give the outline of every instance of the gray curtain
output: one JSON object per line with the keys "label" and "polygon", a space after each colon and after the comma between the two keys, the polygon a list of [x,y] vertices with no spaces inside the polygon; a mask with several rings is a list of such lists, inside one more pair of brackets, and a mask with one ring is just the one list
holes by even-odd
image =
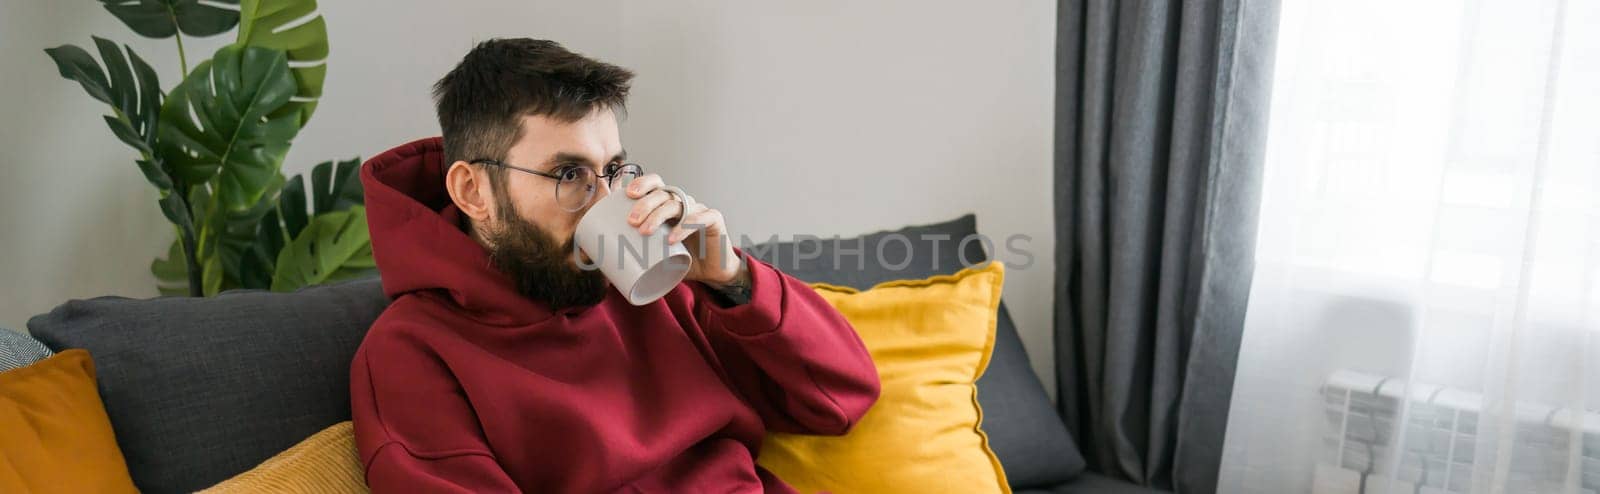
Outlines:
{"label": "gray curtain", "polygon": [[1145,485],[1182,492],[1214,492],[1250,281],[1277,14],[1277,0],[1140,1],[1059,0],[1058,13],[1055,171],[1057,261],[1055,330],[1059,409],[1093,470]]}

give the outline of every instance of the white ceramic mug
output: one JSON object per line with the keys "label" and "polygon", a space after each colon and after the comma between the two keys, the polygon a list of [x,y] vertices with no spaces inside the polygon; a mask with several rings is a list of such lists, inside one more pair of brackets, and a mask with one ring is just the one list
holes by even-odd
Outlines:
{"label": "white ceramic mug", "polygon": [[580,220],[577,226],[574,240],[576,246],[591,259],[584,269],[598,268],[617,290],[633,305],[645,305],[653,302],[672,290],[686,275],[692,263],[692,256],[682,242],[668,245],[667,238],[673,228],[664,225],[658,226],[650,236],[643,235],[627,221],[627,217],[637,200],[627,197],[625,190],[626,184],[619,183],[616,189],[593,205]]}

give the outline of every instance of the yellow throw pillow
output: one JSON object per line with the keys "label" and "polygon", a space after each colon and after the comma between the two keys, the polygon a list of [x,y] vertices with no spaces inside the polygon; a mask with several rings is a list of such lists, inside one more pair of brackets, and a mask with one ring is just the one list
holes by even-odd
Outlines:
{"label": "yellow throw pillow", "polygon": [[866,291],[823,284],[811,286],[853,324],[871,355],[880,375],[881,391],[878,401],[846,436],[837,437],[777,434],[767,436],[757,462],[802,492],[864,493],[879,492],[957,493],[1010,492],[1003,471],[980,427],[981,417],[975,383],[987,365],[994,344],[997,312],[1005,270],[998,261],[954,273],[925,279],[884,282]]}
{"label": "yellow throw pillow", "polygon": [[202,494],[260,493],[265,492],[323,493],[361,493],[370,492],[364,481],[364,470],[358,456],[354,440],[352,422],[344,421],[317,433],[285,451],[265,461],[255,468],[207,489]]}
{"label": "yellow throw pillow", "polygon": [[98,393],[95,369],[90,355],[83,349],[70,349],[28,366],[0,373],[0,492],[54,492],[137,493]]}

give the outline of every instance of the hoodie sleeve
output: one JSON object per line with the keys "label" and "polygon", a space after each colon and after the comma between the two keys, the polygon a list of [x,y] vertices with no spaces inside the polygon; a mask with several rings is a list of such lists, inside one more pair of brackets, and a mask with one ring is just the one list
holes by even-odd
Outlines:
{"label": "hoodie sleeve", "polygon": [[383,331],[381,319],[357,352],[351,371],[352,416],[358,452],[365,468],[366,481],[373,492],[434,492],[449,493],[518,492],[518,488],[498,464],[461,390],[442,363],[419,342],[392,331]]}
{"label": "hoodie sleeve", "polygon": [[721,307],[712,301],[710,289],[698,283],[690,283],[698,300],[696,315],[733,385],[761,415],[770,431],[839,436],[847,432],[876,401],[879,391],[878,375],[868,352],[849,322],[806,284],[740,251],[751,277],[751,301],[732,307]]}

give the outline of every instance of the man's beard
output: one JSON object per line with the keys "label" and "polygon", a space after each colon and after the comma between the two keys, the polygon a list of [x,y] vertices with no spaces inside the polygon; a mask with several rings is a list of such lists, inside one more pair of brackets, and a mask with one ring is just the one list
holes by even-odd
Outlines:
{"label": "man's beard", "polygon": [[544,302],[552,309],[599,304],[605,296],[606,280],[599,270],[582,270],[573,263],[573,241],[559,242],[541,228],[517,215],[508,203],[499,208],[500,228],[485,236],[490,244],[489,255],[492,264],[510,277],[519,293],[532,299]]}

